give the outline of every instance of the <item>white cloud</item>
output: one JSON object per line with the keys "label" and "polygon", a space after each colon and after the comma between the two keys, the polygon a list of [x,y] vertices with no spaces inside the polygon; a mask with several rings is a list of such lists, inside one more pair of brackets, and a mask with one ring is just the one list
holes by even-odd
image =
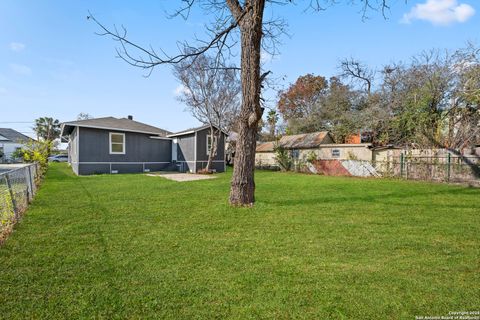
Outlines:
{"label": "white cloud", "polygon": [[273,54],[268,52],[264,50],[262,50],[261,53],[261,63],[263,64],[267,64],[275,62],[280,60],[281,56],[278,54]]}
{"label": "white cloud", "polygon": [[183,94],[188,92],[187,88],[186,87],[182,85],[179,85],[174,89],[173,94],[178,97],[179,96]]}
{"label": "white cloud", "polygon": [[461,23],[465,22],[475,14],[475,9],[468,4],[462,3],[459,4],[457,0],[426,0],[426,2],[421,4],[416,4],[409,12],[404,15],[401,21],[403,23],[410,23],[414,20],[422,20],[430,22],[435,25],[448,25],[456,22]]}
{"label": "white cloud", "polygon": [[9,47],[12,51],[19,52],[24,50],[26,46],[25,44],[18,42],[11,42],[9,45]]}
{"label": "white cloud", "polygon": [[265,64],[270,63],[273,59],[273,55],[269,53],[266,51],[262,50],[261,53],[261,63]]}
{"label": "white cloud", "polygon": [[10,64],[10,69],[15,73],[21,75],[30,75],[32,72],[30,68],[28,66],[16,64]]}

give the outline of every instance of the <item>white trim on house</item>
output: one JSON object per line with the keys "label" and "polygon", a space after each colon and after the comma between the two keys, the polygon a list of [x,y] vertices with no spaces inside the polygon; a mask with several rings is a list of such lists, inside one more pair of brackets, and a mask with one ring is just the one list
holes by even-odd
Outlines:
{"label": "white trim on house", "polygon": [[[125,155],[126,153],[126,142],[125,133],[115,132],[109,132],[109,153],[113,155]],[[120,145],[119,144],[121,143],[116,142],[112,142],[112,135],[121,135],[123,139],[122,142],[122,152],[120,152],[112,151],[112,144]]]}
{"label": "white trim on house", "polygon": [[76,151],[76,158],[79,163],[80,160],[79,146],[80,144],[80,129],[78,126],[77,128]]}
{"label": "white trim on house", "polygon": [[[186,135],[191,134],[195,132],[202,131],[206,129],[210,129],[211,126],[209,125],[205,125],[203,126],[186,131],[176,133],[168,134],[167,137],[172,137]],[[214,128],[221,131],[224,134],[228,136],[228,133],[215,125],[213,125]]]}
{"label": "white trim on house", "polygon": [[177,162],[178,158],[178,140],[179,139],[175,138],[173,140],[172,138],[171,149],[171,158],[172,162]]}
{"label": "white trim on house", "polygon": [[187,131],[179,133],[175,133],[167,135],[167,137],[173,137],[185,135],[189,134],[196,133],[196,130],[189,130],[191,131]]}
{"label": "white trim on house", "polygon": [[60,139],[61,141],[63,136],[64,126],[65,125],[63,122],[61,125]]}
{"label": "white trim on house", "polygon": [[172,140],[174,139],[166,137],[154,136],[150,136],[149,138],[153,139],[164,140]]}

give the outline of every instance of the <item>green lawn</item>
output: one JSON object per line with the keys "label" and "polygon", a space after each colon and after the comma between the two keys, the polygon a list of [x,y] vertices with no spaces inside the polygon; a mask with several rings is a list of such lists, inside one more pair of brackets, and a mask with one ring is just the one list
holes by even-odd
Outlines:
{"label": "green lawn", "polygon": [[143,175],[111,175],[76,177],[64,164],[52,164],[42,187],[26,215],[0,251],[0,317],[6,319],[23,318],[70,319],[74,318],[253,319],[263,318],[290,319],[414,319],[415,315],[446,315],[450,311],[480,310],[480,189],[405,181],[329,177],[271,172],[256,172],[257,202],[254,208],[230,208],[227,203],[230,173],[220,174],[213,180],[180,183]]}

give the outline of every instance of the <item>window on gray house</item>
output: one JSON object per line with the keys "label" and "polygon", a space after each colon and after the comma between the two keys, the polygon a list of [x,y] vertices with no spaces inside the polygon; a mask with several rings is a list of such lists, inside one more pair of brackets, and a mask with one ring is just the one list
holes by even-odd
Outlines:
{"label": "window on gray house", "polygon": [[110,138],[110,154],[125,154],[125,134],[123,133],[112,133],[112,132],[109,134]]}

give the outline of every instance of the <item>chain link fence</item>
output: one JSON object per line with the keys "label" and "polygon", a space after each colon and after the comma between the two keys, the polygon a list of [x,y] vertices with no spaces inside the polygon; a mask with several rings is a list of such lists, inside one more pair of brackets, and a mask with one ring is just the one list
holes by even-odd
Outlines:
{"label": "chain link fence", "polygon": [[3,236],[20,218],[25,211],[36,193],[40,177],[38,163],[26,165],[17,166],[10,170],[3,172],[0,172],[0,244],[3,238]]}
{"label": "chain link fence", "polygon": [[473,183],[480,183],[480,157],[474,156],[454,156],[449,154],[445,156],[436,157],[430,156],[406,156],[402,154],[399,158],[393,158],[389,161],[383,161],[374,163],[376,170],[384,176],[397,177],[407,179],[446,182]]}

